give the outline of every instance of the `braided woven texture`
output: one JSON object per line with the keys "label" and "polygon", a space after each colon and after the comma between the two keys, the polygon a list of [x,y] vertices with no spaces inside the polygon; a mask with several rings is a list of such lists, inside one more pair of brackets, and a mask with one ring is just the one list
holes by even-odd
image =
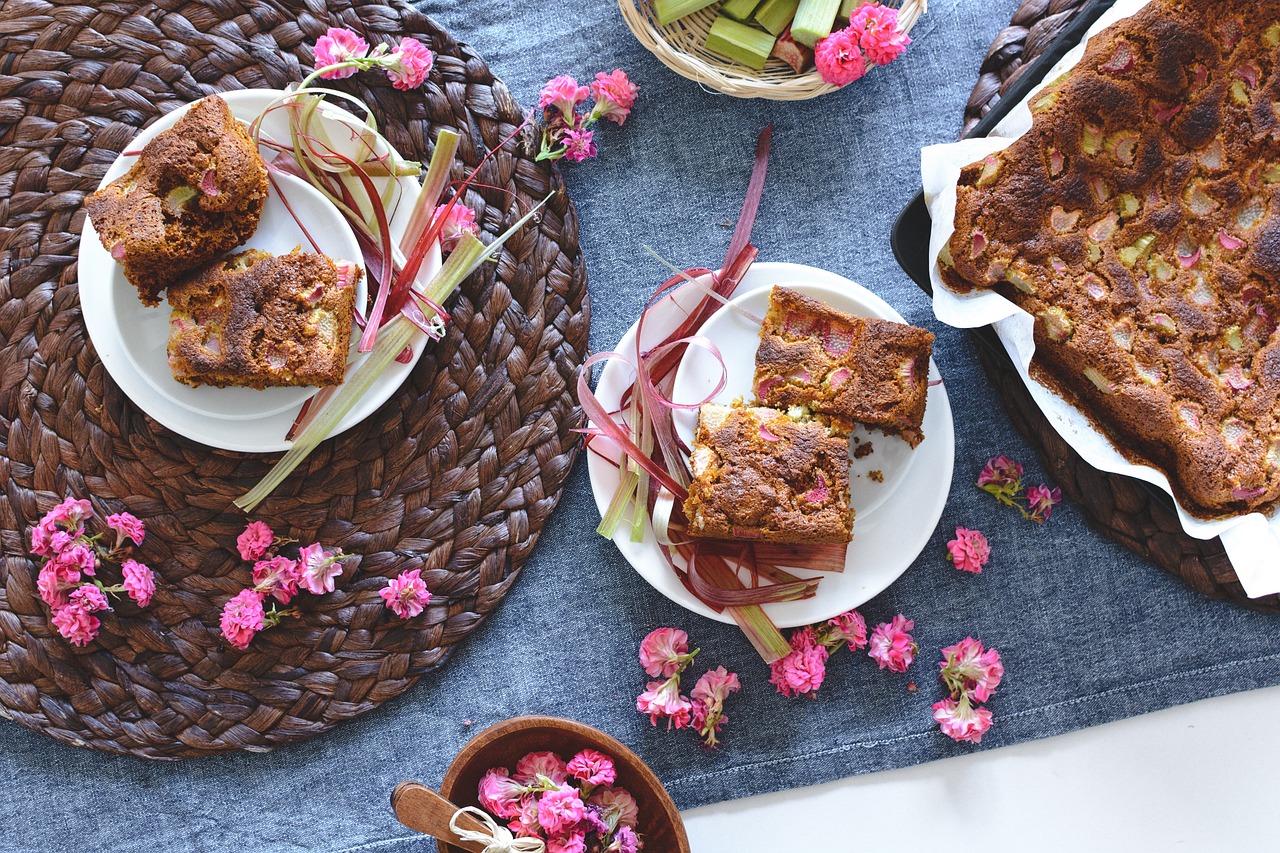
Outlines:
{"label": "braided woven texture", "polygon": [[[1037,406],[1002,346],[989,330],[981,330],[977,347],[984,369],[997,388],[1015,427],[1038,449],[1044,463],[1064,492],[1073,499],[1095,528],[1132,551],[1150,559],[1204,596],[1234,600],[1255,609],[1280,612],[1280,594],[1249,600],[1219,539],[1199,540],[1184,534],[1170,496],[1134,478],[1099,471],[1088,464],[1065,442]],[[965,112],[965,133],[988,112],[1022,69],[1028,68],[1076,13],[1087,4],[1081,0],[1024,0],[1009,26],[998,35],[983,63],[979,81]]]}
{"label": "braided woven texture", "polygon": [[[225,645],[217,626],[223,603],[252,582],[234,544],[246,521],[231,505],[278,457],[219,452],[184,439],[150,420],[116,388],[94,353],[80,314],[76,261],[84,198],[139,129],[170,109],[213,92],[248,87],[280,88],[301,78],[312,64],[311,45],[331,25],[352,27],[373,44],[412,35],[436,51],[436,64],[424,89],[399,93],[378,73],[361,74],[342,83],[378,110],[380,127],[405,157],[427,160],[437,131],[451,127],[463,136],[454,177],[461,178],[521,123],[523,113],[481,58],[408,6],[365,0],[237,0],[89,3],[3,0],[0,20],[0,485],[0,713],[59,740],[104,751],[170,759],[235,749],[263,750],[318,734],[401,693],[432,668],[498,604],[518,575],[559,495],[576,454],[579,413],[569,388],[587,347],[589,310],[575,211],[554,168],[534,163],[529,132],[508,143],[486,164],[466,199],[489,238],[550,193],[549,206],[451,300],[453,321],[397,394],[361,425],[322,445],[254,515],[285,535],[340,547],[349,554],[337,593],[297,598],[302,614],[260,634],[246,653]],[[159,572],[155,602],[144,611],[125,601],[104,618],[100,637],[81,650],[52,632],[26,545],[27,530],[67,494],[91,499],[99,515],[126,509],[145,520],[149,534],[138,556]],[[389,614],[378,594],[390,576],[419,568],[434,598],[422,616],[406,621]]]}

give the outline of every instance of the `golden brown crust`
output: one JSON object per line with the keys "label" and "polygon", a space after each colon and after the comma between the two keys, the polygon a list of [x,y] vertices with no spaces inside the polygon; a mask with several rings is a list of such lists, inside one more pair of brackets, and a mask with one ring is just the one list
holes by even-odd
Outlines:
{"label": "golden brown crust", "polygon": [[761,539],[766,541],[805,544],[849,542],[855,513],[849,502],[848,441],[814,420],[796,421],[773,409],[709,404],[701,406],[691,459],[693,478],[684,507],[690,535],[707,538]]}
{"label": "golden brown crust", "polygon": [[170,322],[169,363],[175,379],[191,385],[242,386],[257,388],[289,385],[328,386],[341,384],[345,374],[358,281],[363,271],[351,264],[349,274],[342,274],[335,262],[321,254],[294,252],[277,258],[259,250],[249,250],[210,265],[170,287],[167,297],[172,310]]}
{"label": "golden brown crust", "polygon": [[1035,316],[1038,373],[1094,419],[1124,452],[1165,470],[1185,507],[1201,515],[1240,513],[1280,500],[1280,338],[1275,334],[1280,299],[1280,0],[1267,0],[1249,5],[1154,0],[1139,12],[1094,37],[1077,68],[1033,98],[1034,126],[1007,149],[961,171],[955,230],[942,271],[945,284],[958,291],[992,287]]}
{"label": "golden brown crust", "polygon": [[174,279],[247,240],[256,230],[268,192],[267,169],[245,127],[233,117],[224,99],[211,95],[194,104],[173,127],[149,141],[128,173],[86,198],[85,206],[104,247],[123,263],[126,278],[136,286],[143,304],[157,305],[162,292]]}
{"label": "golden brown crust", "polygon": [[927,395],[928,367],[934,334],[922,329],[881,319],[856,317],[784,287],[774,286],[761,332],[761,343],[757,351],[754,388],[763,405],[785,408],[800,405],[825,418],[844,433],[858,422],[902,437],[914,447],[923,439],[922,424]]}

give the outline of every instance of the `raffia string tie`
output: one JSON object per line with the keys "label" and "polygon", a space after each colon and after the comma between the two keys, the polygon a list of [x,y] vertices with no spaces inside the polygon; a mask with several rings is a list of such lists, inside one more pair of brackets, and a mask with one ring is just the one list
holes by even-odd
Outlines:
{"label": "raffia string tie", "polygon": [[[450,820],[449,827],[461,841],[482,843],[486,845],[482,853],[545,853],[545,843],[541,839],[525,837],[515,838],[507,828],[499,825],[492,816],[477,807],[467,806],[458,809]],[[466,813],[485,825],[484,831],[463,829],[458,826],[459,818]]]}

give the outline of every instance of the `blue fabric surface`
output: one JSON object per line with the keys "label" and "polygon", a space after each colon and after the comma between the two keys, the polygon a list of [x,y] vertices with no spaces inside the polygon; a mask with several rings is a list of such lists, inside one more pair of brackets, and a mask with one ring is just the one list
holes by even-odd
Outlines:
{"label": "blue fabric surface", "polygon": [[[922,762],[1055,734],[1192,700],[1280,683],[1280,640],[1274,618],[1200,598],[1160,571],[1088,529],[1074,506],[1064,505],[1042,528],[1023,520],[971,486],[986,457],[1003,452],[1028,463],[1028,482],[1043,480],[1031,449],[1014,433],[964,334],[936,325],[926,299],[894,264],[887,240],[894,217],[918,186],[918,147],[952,138],[986,47],[1018,0],[934,0],[905,58],[839,94],[803,103],[744,101],[707,93],[661,66],[629,35],[612,0],[557,4],[489,0],[485,4],[435,1],[424,7],[458,36],[474,44],[524,105],[532,102],[545,77],[625,68],[642,88],[636,113],[624,128],[604,128],[599,160],[565,168],[579,210],[593,302],[592,348],[608,349],[633,320],[664,272],[640,248],[644,242],[680,264],[717,264],[745,191],[756,132],[769,121],[776,125],[769,177],[755,235],[762,258],[823,266],[864,284],[939,337],[935,349],[957,419],[957,457],[950,501],[928,547],[904,577],[862,609],[870,624],[902,612],[916,620],[921,656],[905,676],[881,672],[866,655],[836,654],[817,701],[786,700],[766,684],[767,670],[737,630],[686,613],[655,593],[594,530],[598,517],[581,463],[524,574],[496,614],[458,649],[450,664],[395,701],[316,740],[264,755],[236,754],[166,765],[68,748],[11,723],[0,724],[0,850],[430,850],[432,844],[396,824],[386,801],[393,785],[406,777],[438,784],[450,759],[474,732],[497,720],[528,712],[572,717],[601,727],[639,751],[684,807]],[[707,755],[689,733],[654,730],[632,705],[646,680],[634,656],[641,637],[661,625],[681,625],[702,650],[697,671],[720,663],[742,675],[744,692],[730,700],[726,747]],[[968,635],[1000,648],[1008,675],[990,704],[996,723],[980,747],[953,743],[938,732],[929,711],[942,692],[935,675],[939,649]],[[991,540],[993,558],[981,576],[958,573],[944,558],[944,543],[957,525],[981,528]]]}

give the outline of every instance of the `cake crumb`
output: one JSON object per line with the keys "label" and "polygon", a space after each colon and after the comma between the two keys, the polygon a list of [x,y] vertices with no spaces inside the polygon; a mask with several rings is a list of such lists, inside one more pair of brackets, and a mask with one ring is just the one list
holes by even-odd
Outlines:
{"label": "cake crumb", "polygon": [[855,459],[862,459],[870,455],[873,451],[873,444],[869,441],[864,444],[857,445],[854,451],[853,455]]}
{"label": "cake crumb", "polygon": [[875,482],[880,483],[884,483],[884,478],[883,473],[879,470],[874,470],[869,472],[868,477]]}

